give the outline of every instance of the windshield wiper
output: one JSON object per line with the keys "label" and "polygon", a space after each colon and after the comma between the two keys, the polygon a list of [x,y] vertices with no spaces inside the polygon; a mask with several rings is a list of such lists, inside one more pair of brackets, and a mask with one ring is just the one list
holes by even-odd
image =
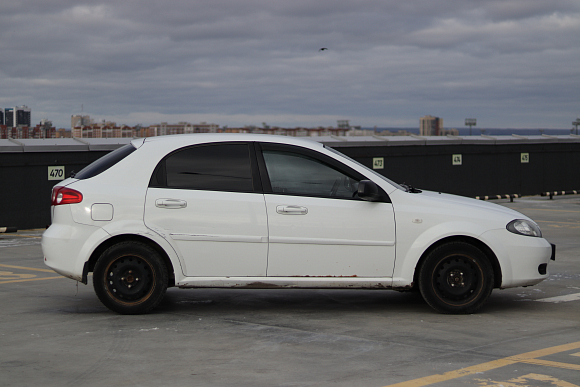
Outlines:
{"label": "windshield wiper", "polygon": [[420,193],[423,191],[421,190],[413,187],[413,186],[405,184],[407,183],[402,183],[401,186],[405,188],[406,192],[413,193]]}

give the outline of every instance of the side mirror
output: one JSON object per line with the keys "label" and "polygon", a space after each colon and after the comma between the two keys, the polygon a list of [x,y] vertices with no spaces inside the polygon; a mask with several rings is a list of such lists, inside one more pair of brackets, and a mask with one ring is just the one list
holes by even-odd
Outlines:
{"label": "side mirror", "polygon": [[382,197],[379,187],[373,181],[369,180],[360,180],[358,187],[358,196],[362,199],[366,201],[381,201]]}

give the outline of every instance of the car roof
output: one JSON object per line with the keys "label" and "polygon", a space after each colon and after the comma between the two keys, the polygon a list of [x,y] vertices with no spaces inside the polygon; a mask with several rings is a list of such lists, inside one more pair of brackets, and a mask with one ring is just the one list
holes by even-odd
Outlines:
{"label": "car roof", "polygon": [[[239,141],[250,142],[263,142],[285,144],[303,146],[311,148],[322,148],[325,146],[311,139],[302,137],[300,138],[284,136],[261,134],[227,133],[197,133],[195,134],[183,134],[162,136],[148,137],[144,139],[143,143],[163,143],[167,145],[171,144],[176,146],[183,146],[214,142],[235,142]],[[138,140],[138,143],[142,142]]]}

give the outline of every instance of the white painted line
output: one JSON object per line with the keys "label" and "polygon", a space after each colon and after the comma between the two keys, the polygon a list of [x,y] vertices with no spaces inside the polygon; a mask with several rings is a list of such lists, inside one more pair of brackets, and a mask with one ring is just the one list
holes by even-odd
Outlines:
{"label": "white painted line", "polygon": [[567,295],[552,297],[548,298],[538,299],[535,301],[544,302],[551,302],[555,303],[564,302],[575,301],[580,300],[580,293],[574,293],[576,294],[571,294]]}

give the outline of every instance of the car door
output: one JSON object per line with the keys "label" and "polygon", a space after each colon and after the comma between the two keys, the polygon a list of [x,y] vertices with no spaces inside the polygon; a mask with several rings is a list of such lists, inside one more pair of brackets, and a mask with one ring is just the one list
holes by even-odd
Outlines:
{"label": "car door", "polygon": [[395,230],[393,206],[385,193],[386,200],[379,202],[367,202],[357,197],[358,182],[366,177],[330,157],[301,147],[261,144],[261,154],[259,158],[262,174],[266,176],[264,187],[269,229],[268,276],[337,277],[392,277],[395,257]]}
{"label": "car door", "polygon": [[144,217],[146,226],[164,236],[175,248],[181,258],[185,276],[265,276],[267,263],[267,221],[265,205],[253,151],[250,143],[214,143],[182,148],[166,156],[155,169],[147,191]]}

